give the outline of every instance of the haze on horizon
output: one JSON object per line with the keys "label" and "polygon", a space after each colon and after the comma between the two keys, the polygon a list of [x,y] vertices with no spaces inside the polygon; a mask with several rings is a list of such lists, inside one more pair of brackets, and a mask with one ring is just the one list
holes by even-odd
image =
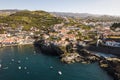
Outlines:
{"label": "haze on horizon", "polygon": [[17,9],[24,10],[22,9],[35,10],[43,10],[51,12],[65,12],[80,13],[89,13],[93,14],[108,15],[113,15],[120,16],[120,4],[119,6],[120,0],[38,0],[40,1],[31,0],[27,1],[29,0],[10,0],[12,1],[8,0],[0,0],[0,10],[7,9]]}

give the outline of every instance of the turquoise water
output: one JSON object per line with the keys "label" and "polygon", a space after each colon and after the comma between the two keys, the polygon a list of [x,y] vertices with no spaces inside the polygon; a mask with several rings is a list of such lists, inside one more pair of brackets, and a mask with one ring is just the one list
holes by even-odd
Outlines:
{"label": "turquoise water", "polygon": [[[36,49],[32,46],[18,46],[16,47],[11,47],[1,48],[0,51],[0,80],[113,80],[108,74],[99,67],[97,63],[91,64],[83,64],[79,63],[71,64],[67,64],[61,63],[58,57],[54,56],[50,56],[42,54]],[[62,73],[62,75],[58,74],[58,71],[61,71]]]}

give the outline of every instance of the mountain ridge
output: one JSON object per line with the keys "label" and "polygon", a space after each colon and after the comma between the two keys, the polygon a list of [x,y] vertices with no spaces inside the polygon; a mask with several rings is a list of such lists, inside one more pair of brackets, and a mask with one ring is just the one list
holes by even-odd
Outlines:
{"label": "mountain ridge", "polygon": [[[95,14],[83,13],[79,13],[65,12],[51,12],[45,11],[55,16],[60,17],[69,17],[74,18],[87,19],[95,20],[102,21],[115,21],[120,22],[120,16],[108,15],[103,15]],[[5,10],[0,10],[0,15],[6,14],[7,15],[13,14],[20,11],[41,11],[39,10],[29,10],[25,9],[27,10],[12,9],[3,9]]]}
{"label": "mountain ridge", "polygon": [[[45,11],[47,12],[55,14],[55,13],[58,14],[58,13],[61,14],[59,13],[64,14],[71,14],[72,16],[72,14],[76,15],[74,14],[79,15],[86,16],[84,15],[89,16],[93,16],[97,17],[102,16],[107,16],[120,17],[120,16],[112,15],[102,14],[98,14],[86,13],[79,13],[67,12],[53,12]],[[19,10],[21,9],[2,9],[4,10],[0,10],[0,14],[2,12],[13,12],[24,11],[28,9]],[[38,11],[40,10],[27,10],[29,11]]]}

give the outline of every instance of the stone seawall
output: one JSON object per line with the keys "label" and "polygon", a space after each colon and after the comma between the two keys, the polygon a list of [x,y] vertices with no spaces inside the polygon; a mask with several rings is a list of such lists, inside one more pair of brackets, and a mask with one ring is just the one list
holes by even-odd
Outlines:
{"label": "stone seawall", "polygon": [[95,52],[99,52],[103,53],[116,55],[120,57],[120,48],[118,47],[113,47],[101,46],[96,47],[95,45],[90,45],[86,47],[87,50]]}

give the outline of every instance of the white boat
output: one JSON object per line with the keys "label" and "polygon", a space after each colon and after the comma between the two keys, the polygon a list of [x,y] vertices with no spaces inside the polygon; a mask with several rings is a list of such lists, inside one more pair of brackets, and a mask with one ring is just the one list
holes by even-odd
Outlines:
{"label": "white boat", "polygon": [[11,59],[11,61],[14,61],[14,59]]}
{"label": "white boat", "polygon": [[57,72],[59,73],[57,74],[62,75],[62,72],[60,71]]}
{"label": "white boat", "polygon": [[18,69],[21,69],[21,66],[19,66]]}
{"label": "white boat", "polygon": [[50,66],[51,70],[53,67],[54,66]]}

